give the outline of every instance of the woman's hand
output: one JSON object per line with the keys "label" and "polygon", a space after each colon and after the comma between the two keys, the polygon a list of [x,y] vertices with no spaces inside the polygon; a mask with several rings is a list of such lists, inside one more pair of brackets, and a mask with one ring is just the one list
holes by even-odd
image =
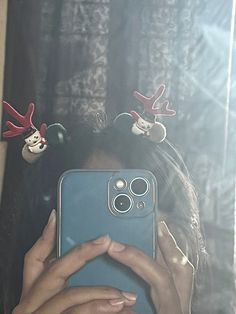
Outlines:
{"label": "woman's hand", "polygon": [[57,260],[50,261],[50,257],[53,251],[55,245],[56,229],[56,218],[55,211],[53,211],[45,228],[40,238],[25,256],[22,295],[19,303],[13,311],[13,314],[73,314],[120,313],[134,313],[130,307],[135,303],[136,298],[133,294],[124,292],[108,287],[76,287],[66,288],[66,282],[68,277],[85,265],[90,260],[99,255],[103,254],[108,250],[111,240],[108,236],[102,237],[96,240],[85,243]]}
{"label": "woman's hand", "polygon": [[[112,241],[108,250],[108,254],[113,258],[129,267],[149,284],[151,289],[151,297],[158,314],[187,314],[191,313],[191,303],[193,284],[194,267],[193,266],[177,245],[173,236],[164,222],[160,222],[158,225],[158,238],[159,252],[157,253],[158,257],[156,261],[152,259],[137,248]],[[159,260],[159,256],[163,257],[162,261]]]}

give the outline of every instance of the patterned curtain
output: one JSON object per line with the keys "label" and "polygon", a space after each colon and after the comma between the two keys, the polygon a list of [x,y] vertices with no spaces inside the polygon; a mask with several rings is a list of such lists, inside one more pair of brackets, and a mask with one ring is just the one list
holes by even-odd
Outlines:
{"label": "patterned curtain", "polygon": [[41,8],[41,29],[40,47],[41,52],[39,60],[39,77],[36,96],[38,102],[46,107],[51,105],[51,113],[55,119],[59,119],[66,125],[70,124],[70,127],[78,127],[78,122],[82,119],[93,125],[96,113],[105,111],[105,102],[107,94],[106,88],[107,84],[107,57],[109,26],[110,4],[110,0],[102,1],[43,1]]}

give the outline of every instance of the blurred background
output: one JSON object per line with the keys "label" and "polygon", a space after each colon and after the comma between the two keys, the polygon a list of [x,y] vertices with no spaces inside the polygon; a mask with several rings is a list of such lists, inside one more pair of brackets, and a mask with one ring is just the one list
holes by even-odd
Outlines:
{"label": "blurred background", "polygon": [[[106,114],[109,123],[117,114],[134,108],[133,90],[138,90],[146,95],[152,95],[159,84],[165,83],[167,88],[166,96],[177,113],[176,118],[165,118],[164,122],[168,130],[168,137],[182,153],[189,168],[199,196],[202,224],[211,263],[213,294],[210,299],[206,292],[204,301],[212,310],[208,313],[229,314],[236,312],[233,304],[234,270],[236,260],[235,239],[235,219],[236,141],[236,39],[235,22],[236,0],[150,0],[146,1],[140,0],[9,0],[8,4],[4,88],[3,99],[13,104],[21,112],[25,112],[29,102],[34,101],[37,105],[37,119],[41,122],[62,122],[68,131],[78,129],[80,121],[86,121],[92,126],[96,125],[96,113]],[[11,167],[12,176],[17,173],[18,179],[23,171],[22,163],[14,162],[15,154],[19,154],[17,146],[9,143],[7,159],[12,160]],[[1,232],[7,237],[7,231],[2,228]]]}

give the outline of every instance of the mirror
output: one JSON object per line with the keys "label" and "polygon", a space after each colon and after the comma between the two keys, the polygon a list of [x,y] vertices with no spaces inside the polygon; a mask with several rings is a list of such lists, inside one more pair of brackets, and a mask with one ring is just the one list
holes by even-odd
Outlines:
{"label": "mirror", "polygon": [[[175,117],[160,116],[159,120],[167,127],[167,137],[182,155],[190,174],[191,180],[195,186],[199,204],[201,225],[206,245],[210,268],[207,277],[212,287],[202,285],[200,304],[196,313],[230,314],[235,310],[234,300],[235,238],[235,189],[236,167],[235,156],[236,124],[235,119],[236,83],[235,0],[199,1],[152,0],[148,1],[134,0],[102,0],[84,1],[76,0],[60,1],[45,0],[35,1],[11,0],[8,4],[8,14],[4,92],[4,99],[13,105],[20,112],[25,113],[29,102],[35,102],[34,124],[38,127],[44,122],[48,124],[59,122],[67,129],[69,136],[79,133],[82,138],[85,128],[79,126],[85,122],[97,132],[111,122],[119,113],[140,110],[140,103],[132,96],[135,89],[150,97],[162,82],[166,87],[164,98],[169,100],[171,108],[177,112]],[[16,235],[21,233],[22,251],[26,251],[38,237],[55,202],[55,188],[48,182],[57,178],[56,165],[60,166],[59,154],[66,154],[64,150],[48,153],[43,160],[29,166],[21,158],[22,139],[15,138],[8,143],[5,183],[1,213],[4,224],[2,231],[4,241],[13,243]],[[32,209],[23,218],[20,213],[14,214],[18,205],[22,204],[22,198],[28,197],[27,193],[37,195],[36,199],[32,197],[29,202],[31,207],[41,204],[37,225]],[[35,186],[40,186],[38,194],[32,191],[32,179],[48,161],[51,166],[45,169],[47,175],[42,176]],[[13,229],[16,217],[26,220],[33,227],[25,233],[19,231],[19,227]],[[20,198],[12,197],[18,193],[23,182],[25,191]],[[15,271],[14,278],[20,278],[20,274]],[[29,239],[30,231],[34,235]],[[3,246],[3,254],[7,249]],[[9,212],[5,209],[10,206]]]}

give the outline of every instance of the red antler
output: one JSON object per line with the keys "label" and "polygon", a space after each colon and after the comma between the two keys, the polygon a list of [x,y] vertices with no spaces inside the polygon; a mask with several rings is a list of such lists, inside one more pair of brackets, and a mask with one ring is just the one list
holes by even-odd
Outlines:
{"label": "red antler", "polygon": [[135,98],[139,100],[144,106],[145,111],[146,111],[154,115],[161,115],[172,116],[176,114],[177,113],[173,110],[168,108],[169,102],[170,101],[165,101],[161,104],[159,108],[156,108],[155,106],[158,102],[158,101],[162,96],[165,90],[165,86],[163,83],[157,90],[153,96],[149,97],[147,97],[143,95],[136,91],[134,93]]}
{"label": "red antler", "polygon": [[24,131],[25,129],[22,127],[15,126],[14,124],[9,121],[7,121],[6,124],[8,126],[9,130],[4,132],[3,131],[3,136],[6,137],[13,137],[19,135],[21,135]]}
{"label": "red antler", "polygon": [[22,115],[14,109],[11,105],[4,101],[3,102],[3,106],[7,113],[9,114],[17,120],[23,126],[17,126],[11,122],[9,121],[5,122],[9,129],[10,130],[3,132],[3,136],[6,137],[13,137],[19,135],[21,135],[26,129],[30,127],[34,127],[34,126],[32,122],[32,118],[34,111],[34,104],[32,103],[29,104],[28,109],[25,115],[24,116]]}

